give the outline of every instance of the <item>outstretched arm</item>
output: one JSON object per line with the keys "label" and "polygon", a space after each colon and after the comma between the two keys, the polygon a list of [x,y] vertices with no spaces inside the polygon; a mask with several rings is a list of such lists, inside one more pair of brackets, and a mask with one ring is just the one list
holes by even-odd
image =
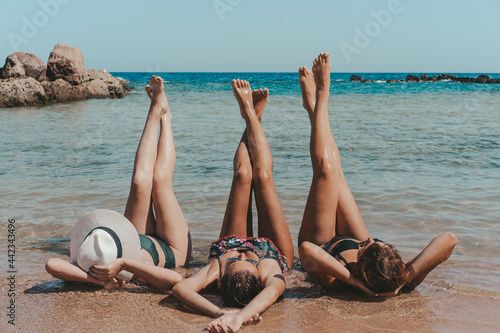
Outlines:
{"label": "outstretched arm", "polygon": [[90,275],[79,267],[67,261],[57,258],[52,258],[47,261],[45,267],[46,271],[54,277],[68,281],[97,284],[106,288],[111,288],[118,285],[120,283],[115,279],[111,278],[106,280],[100,280]]}
{"label": "outstretched arm", "polygon": [[435,237],[423,251],[413,259],[406,263],[406,268],[407,276],[406,285],[410,287],[414,288],[420,284],[431,270],[448,259],[457,243],[457,237],[452,233],[448,232]]}
{"label": "outstretched arm", "polygon": [[198,293],[203,289],[216,280],[218,275],[218,266],[216,260],[212,260],[209,264],[202,269],[195,275],[176,284],[173,288],[173,294],[180,300],[191,307],[204,313],[212,317],[217,317],[222,314],[221,309]]}
{"label": "outstretched arm", "polygon": [[93,277],[99,280],[109,280],[115,277],[121,270],[125,270],[133,274],[137,278],[155,286],[157,288],[161,290],[170,290],[174,285],[182,280],[182,278],[180,274],[172,270],[144,263],[138,261],[134,261],[122,258],[114,260],[111,264],[102,266],[93,266],[89,274]]}
{"label": "outstretched arm", "polygon": [[330,255],[320,247],[310,242],[305,241],[300,245],[299,252],[300,258],[306,269],[317,277],[320,283],[324,288],[328,288],[335,279],[337,279],[358,289],[369,295],[373,295],[373,292],[371,291],[345,267],[340,262]]}

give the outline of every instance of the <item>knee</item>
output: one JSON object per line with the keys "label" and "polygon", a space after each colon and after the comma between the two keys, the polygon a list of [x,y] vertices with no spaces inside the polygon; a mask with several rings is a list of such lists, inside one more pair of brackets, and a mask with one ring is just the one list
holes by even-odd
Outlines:
{"label": "knee", "polygon": [[318,161],[317,162],[313,168],[314,175],[317,177],[325,178],[326,179],[337,180],[339,177],[339,171],[335,162],[335,161],[329,158],[323,158]]}
{"label": "knee", "polygon": [[153,189],[158,188],[164,186],[172,185],[173,175],[172,175],[168,172],[167,171],[160,168],[160,169],[155,168],[155,170],[153,176]]}
{"label": "knee", "polygon": [[131,190],[136,192],[139,194],[150,192],[151,192],[152,182],[152,178],[148,173],[144,172],[136,171],[132,177]]}
{"label": "knee", "polygon": [[255,167],[252,172],[253,174],[253,180],[255,185],[257,186],[261,186],[269,184],[273,182],[272,169],[273,168],[265,167]]}
{"label": "knee", "polygon": [[235,168],[233,176],[234,180],[241,184],[251,184],[253,176],[251,166],[243,165],[239,165],[239,166]]}

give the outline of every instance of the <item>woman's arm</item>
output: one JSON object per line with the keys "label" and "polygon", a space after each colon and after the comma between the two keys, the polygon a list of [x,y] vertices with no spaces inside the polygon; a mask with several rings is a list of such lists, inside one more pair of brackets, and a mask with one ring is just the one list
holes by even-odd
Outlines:
{"label": "woman's arm", "polygon": [[358,289],[369,295],[373,295],[373,292],[371,291],[345,267],[340,262],[325,251],[320,247],[310,242],[304,241],[299,248],[299,255],[302,262],[306,269],[317,277],[323,287],[328,288],[335,279],[337,279]]}
{"label": "woman's arm", "polygon": [[448,232],[435,237],[423,251],[413,259],[406,263],[406,270],[407,274],[406,285],[414,288],[420,284],[431,270],[448,259],[457,243],[457,237],[452,233]]}
{"label": "woman's arm", "polygon": [[96,284],[104,287],[108,289],[113,287],[119,285],[119,282],[115,279],[100,280],[90,275],[79,267],[67,261],[57,258],[52,258],[47,261],[45,267],[46,271],[54,277],[68,281],[88,283]]}
{"label": "woman's arm", "polygon": [[191,307],[200,311],[212,317],[218,317],[222,313],[220,308],[209,301],[197,292],[199,292],[217,279],[219,272],[219,268],[217,264],[217,260],[212,260],[209,264],[202,269],[195,275],[176,284],[173,288],[173,294],[180,300]]}
{"label": "woman's arm", "polygon": [[101,280],[109,280],[115,277],[122,269],[134,274],[135,277],[153,285],[160,290],[170,290],[174,285],[182,280],[182,276],[178,273],[172,270],[137,261],[134,261],[122,258],[119,258],[114,260],[111,264],[103,266],[93,266],[89,274],[95,278]]}

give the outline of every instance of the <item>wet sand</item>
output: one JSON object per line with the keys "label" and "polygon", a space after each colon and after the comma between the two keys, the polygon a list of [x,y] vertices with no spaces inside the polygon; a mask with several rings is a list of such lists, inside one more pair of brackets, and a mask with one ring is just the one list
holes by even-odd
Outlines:
{"label": "wet sand", "polygon": [[[324,292],[315,281],[300,269],[300,263],[295,259],[294,268],[286,277],[288,289],[280,300],[263,314],[263,321],[256,326],[244,327],[241,332],[320,332],[342,331],[379,332],[460,332],[464,331],[485,332],[500,332],[498,316],[500,309],[500,292],[457,286],[445,281],[440,275],[439,270],[444,270],[460,264],[453,261],[446,263],[436,270],[437,274],[431,274],[417,290],[405,292],[401,296],[383,300],[364,296],[354,291],[348,291],[340,293]],[[18,254],[18,262],[23,264],[23,271],[16,274],[16,326],[8,325],[4,314],[1,327],[7,327],[7,331],[30,332],[138,332],[202,332],[209,322],[209,318],[194,311],[181,303],[169,292],[161,292],[139,282],[129,283],[125,286],[111,291],[89,285],[65,282],[53,278],[43,270],[43,264],[52,254],[27,252]],[[191,276],[201,267],[206,257],[206,252],[194,250],[194,263],[188,268],[177,269],[182,275]],[[207,298],[219,305],[223,304],[216,294],[206,294]],[[2,296],[7,294],[6,283],[2,283],[1,290]],[[4,282],[6,278],[3,272],[1,277]],[[69,259],[64,254],[58,257]],[[208,247],[196,245],[199,249]]]}

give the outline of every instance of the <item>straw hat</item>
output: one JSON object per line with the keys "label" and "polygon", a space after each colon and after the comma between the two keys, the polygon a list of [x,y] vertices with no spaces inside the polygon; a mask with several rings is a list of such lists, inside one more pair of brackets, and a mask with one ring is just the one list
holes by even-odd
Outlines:
{"label": "straw hat", "polygon": [[[139,260],[141,246],[138,234],[135,228],[129,220],[119,213],[109,210],[95,210],[84,215],[80,218],[74,227],[71,236],[71,242],[70,251],[73,264],[77,265],[84,270],[88,272],[93,265],[106,265],[110,263],[115,259],[120,257],[136,261]],[[127,281],[131,279],[133,275],[129,272],[122,270],[116,276],[117,279]]]}

